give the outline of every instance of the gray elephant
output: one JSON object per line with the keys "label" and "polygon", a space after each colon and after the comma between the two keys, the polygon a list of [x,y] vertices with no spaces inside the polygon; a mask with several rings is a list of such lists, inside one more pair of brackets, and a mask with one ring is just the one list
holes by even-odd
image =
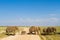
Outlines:
{"label": "gray elephant", "polygon": [[56,31],[56,28],[52,27],[46,27],[48,28],[44,28],[43,31],[45,34],[49,34],[54,33],[55,35]]}
{"label": "gray elephant", "polygon": [[21,35],[22,35],[26,34],[26,31],[21,31]]}
{"label": "gray elephant", "polygon": [[6,34],[9,35],[15,35],[15,32],[19,30],[18,27],[14,26],[10,26],[6,28]]}
{"label": "gray elephant", "polygon": [[40,28],[40,27],[31,26],[29,29],[29,33],[34,34],[40,34],[41,29]]}

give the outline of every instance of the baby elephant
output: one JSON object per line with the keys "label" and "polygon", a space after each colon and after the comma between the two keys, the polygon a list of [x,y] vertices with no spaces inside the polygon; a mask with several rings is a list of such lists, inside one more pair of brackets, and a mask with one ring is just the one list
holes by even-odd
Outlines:
{"label": "baby elephant", "polygon": [[26,34],[26,31],[22,31],[21,34],[22,35]]}

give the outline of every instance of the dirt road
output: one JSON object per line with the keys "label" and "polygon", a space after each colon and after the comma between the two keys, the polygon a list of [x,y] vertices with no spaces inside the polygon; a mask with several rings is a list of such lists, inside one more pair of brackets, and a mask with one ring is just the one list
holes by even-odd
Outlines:
{"label": "dirt road", "polygon": [[11,36],[1,39],[2,40],[41,40],[41,38],[37,35],[14,35],[16,36]]}
{"label": "dirt road", "polygon": [[[46,40],[46,38],[44,36],[39,37],[39,35],[20,35],[20,33],[18,31],[15,36],[9,36],[9,37],[6,37],[0,40]],[[24,28],[24,30],[22,30],[22,31],[26,31],[26,34],[29,33],[29,28]],[[21,32],[21,31],[20,31]]]}

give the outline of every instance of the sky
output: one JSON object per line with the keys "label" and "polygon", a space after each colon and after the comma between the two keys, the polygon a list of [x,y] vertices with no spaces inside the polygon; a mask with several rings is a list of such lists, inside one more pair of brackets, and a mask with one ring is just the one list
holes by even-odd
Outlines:
{"label": "sky", "polygon": [[60,0],[0,0],[0,25],[6,26],[13,25],[18,25],[21,26],[19,25],[24,26],[32,26],[30,25],[39,26],[60,26]]}

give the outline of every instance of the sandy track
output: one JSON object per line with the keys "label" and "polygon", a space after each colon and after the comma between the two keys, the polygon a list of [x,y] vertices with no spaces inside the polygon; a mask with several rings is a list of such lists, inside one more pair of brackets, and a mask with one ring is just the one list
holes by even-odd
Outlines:
{"label": "sandy track", "polygon": [[41,38],[37,35],[14,35],[16,36],[11,36],[1,39],[4,40],[41,40]]}
{"label": "sandy track", "polygon": [[47,39],[50,40],[55,40],[50,36],[46,36]]}
{"label": "sandy track", "polygon": [[40,36],[42,40],[46,40],[46,37],[42,36]]}

